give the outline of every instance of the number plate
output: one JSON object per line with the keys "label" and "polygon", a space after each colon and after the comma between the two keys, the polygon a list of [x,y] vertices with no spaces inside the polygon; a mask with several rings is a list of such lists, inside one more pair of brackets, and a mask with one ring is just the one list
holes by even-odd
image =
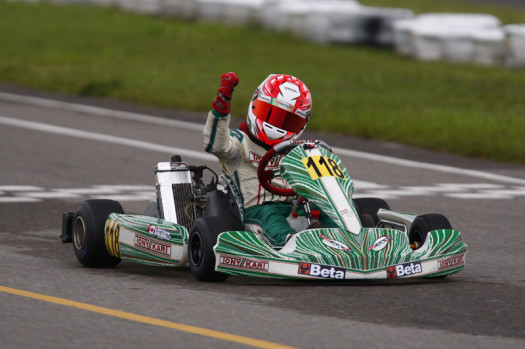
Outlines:
{"label": "number plate", "polygon": [[312,179],[316,180],[321,177],[336,177],[342,179],[347,179],[339,166],[335,160],[325,156],[309,156],[311,157],[301,159]]}

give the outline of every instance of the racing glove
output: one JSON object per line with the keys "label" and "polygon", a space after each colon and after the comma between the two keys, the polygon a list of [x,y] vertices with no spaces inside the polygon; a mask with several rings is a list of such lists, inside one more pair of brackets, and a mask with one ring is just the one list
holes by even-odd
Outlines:
{"label": "racing glove", "polygon": [[237,74],[233,72],[229,72],[221,75],[221,83],[217,95],[213,101],[212,106],[214,110],[221,114],[226,115],[230,113],[230,102],[233,94],[234,88],[239,84],[239,78]]}

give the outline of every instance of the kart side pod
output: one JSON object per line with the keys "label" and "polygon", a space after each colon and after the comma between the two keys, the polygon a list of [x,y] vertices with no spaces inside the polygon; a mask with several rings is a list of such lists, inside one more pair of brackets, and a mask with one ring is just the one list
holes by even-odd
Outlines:
{"label": "kart side pod", "polygon": [[181,161],[179,156],[174,156],[171,162],[159,162],[155,168],[157,201],[152,201],[147,209],[146,216],[117,214],[112,214],[108,217],[105,228],[106,246],[110,254],[116,257],[144,264],[171,266],[179,266],[187,264],[187,253],[188,231],[191,227],[198,214],[194,197],[190,169]]}
{"label": "kart side pod", "polygon": [[144,216],[113,213],[108,216],[105,226],[105,243],[108,253],[114,257],[139,263],[160,266],[184,266],[187,262],[187,255],[188,233],[185,227],[159,218]]}

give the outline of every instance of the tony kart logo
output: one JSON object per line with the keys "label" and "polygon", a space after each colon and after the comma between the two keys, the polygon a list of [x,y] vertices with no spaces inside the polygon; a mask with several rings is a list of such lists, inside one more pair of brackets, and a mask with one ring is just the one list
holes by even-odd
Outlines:
{"label": "tony kart logo", "polygon": [[334,240],[332,239],[330,239],[323,235],[321,235],[319,236],[323,239],[322,242],[326,245],[332,248],[343,251],[349,251],[350,249],[349,247],[342,243]]}
{"label": "tony kart logo", "polygon": [[231,266],[248,269],[251,269],[259,271],[268,271],[269,267],[269,262],[265,261],[255,260],[245,258],[229,257],[221,256],[219,265],[226,266]]}
{"label": "tony kart logo", "polygon": [[384,236],[380,236],[369,248],[368,246],[367,250],[379,251],[386,247],[390,240],[392,240],[392,237]]}
{"label": "tony kart logo", "polygon": [[420,262],[409,262],[411,263],[406,263],[388,267],[386,268],[387,274],[387,278],[393,278],[413,275],[416,274],[422,273],[422,266]]}
{"label": "tony kart logo", "polygon": [[[272,169],[273,168],[277,169],[280,167],[280,163],[283,157],[284,156],[274,156],[274,157],[270,159],[266,168],[268,169]],[[259,164],[263,157],[263,156],[257,154],[251,151],[250,152],[250,162],[251,162],[255,164]]]}
{"label": "tony kart logo", "polygon": [[339,279],[345,279],[345,269],[343,268],[336,267],[317,264],[312,263],[300,262],[298,269],[298,274],[308,275],[318,277],[324,278]]}
{"label": "tony kart logo", "polygon": [[439,271],[450,269],[462,265],[464,265],[464,258],[465,254],[461,254],[461,255],[451,257],[444,259],[438,260],[438,265]]}
{"label": "tony kart logo", "polygon": [[168,244],[164,244],[156,241],[136,234],[135,237],[135,246],[141,249],[150,251],[158,255],[167,256],[171,256],[171,246]]}

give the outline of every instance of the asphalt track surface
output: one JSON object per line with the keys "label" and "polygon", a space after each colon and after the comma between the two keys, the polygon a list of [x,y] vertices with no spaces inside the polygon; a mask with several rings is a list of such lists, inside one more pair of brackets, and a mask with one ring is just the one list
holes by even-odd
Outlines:
{"label": "asphalt track surface", "polygon": [[335,147],[356,183],[356,196],[385,196],[393,209],[421,214],[439,212],[447,216],[469,246],[466,268],[460,273],[441,280],[358,282],[301,282],[231,277],[224,283],[213,284],[197,282],[186,269],[156,268],[125,262],[112,269],[90,269],[82,267],[75,258],[72,245],[60,243],[61,212],[75,208],[82,200],[98,197],[119,199],[128,213],[142,213],[147,201],[154,196],[154,166],[178,151],[190,164],[204,164],[217,169],[215,161],[202,152],[201,126],[205,115],[179,111],[143,107],[108,101],[87,100],[40,93],[35,98],[25,98],[33,92],[0,85],[0,90],[16,94],[0,94],[0,336],[1,348],[125,347],[130,348],[237,348],[260,347],[343,348],[353,347],[428,348],[516,348],[525,346],[524,314],[525,262],[522,228],[525,209],[525,167],[464,158],[397,145],[311,132],[307,137],[322,138]]}

